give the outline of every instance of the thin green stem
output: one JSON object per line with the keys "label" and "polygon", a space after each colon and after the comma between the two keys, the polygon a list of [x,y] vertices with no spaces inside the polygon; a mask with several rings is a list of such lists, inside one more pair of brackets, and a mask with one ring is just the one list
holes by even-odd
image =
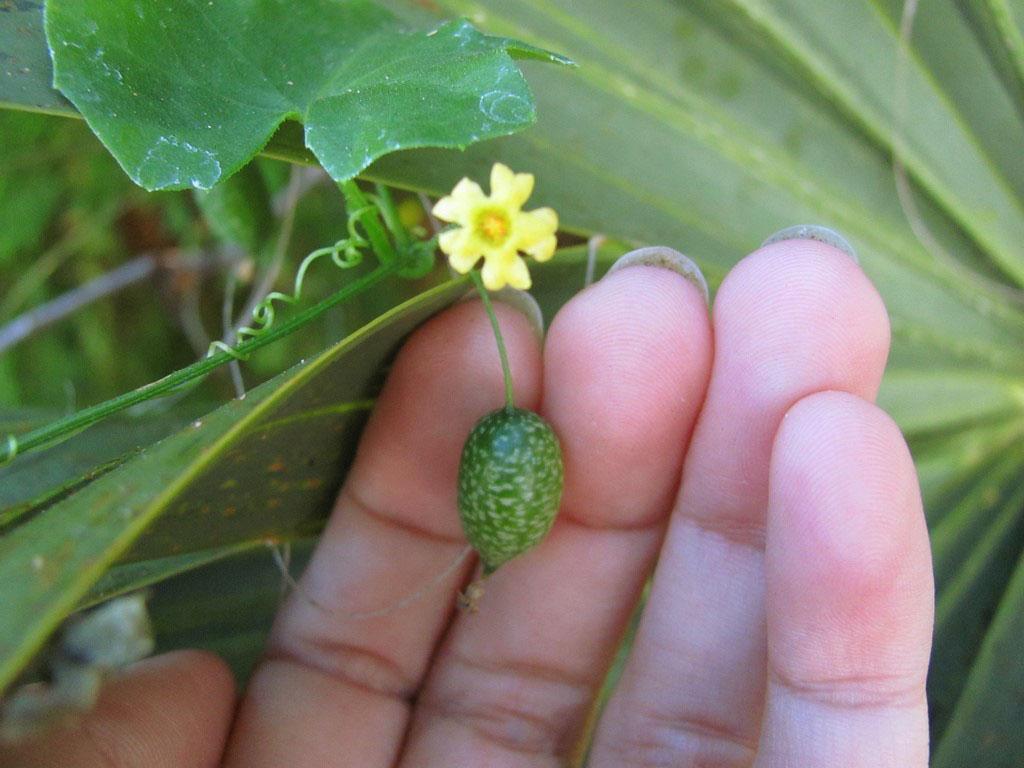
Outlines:
{"label": "thin green stem", "polygon": [[11,435],[0,441],[0,466],[13,460],[15,456],[33,451],[59,442],[111,415],[123,411],[136,404],[167,394],[188,384],[196,382],[213,370],[239,357],[243,357],[284,337],[304,326],[334,306],[378,283],[397,269],[397,263],[391,262],[380,266],[288,320],[237,345],[233,354],[219,352],[168,375],[161,379],[104,402],[81,410],[65,418],[19,436]]}
{"label": "thin green stem", "polygon": [[369,202],[354,180],[348,180],[339,185],[345,198],[347,211],[352,212],[369,208],[373,211],[361,217],[359,222],[363,227],[373,250],[381,262],[386,265],[397,265],[398,255],[379,217],[379,209]]}
{"label": "thin green stem", "polygon": [[479,270],[472,270],[470,274],[473,282],[480,296],[491,323],[499,353],[503,374],[505,394],[505,404],[508,409],[514,407],[514,398],[512,378],[507,352],[498,321],[488,292],[483,283]]}
{"label": "thin green stem", "polygon": [[400,249],[408,246],[411,240],[409,233],[403,224],[388,187],[383,184],[375,183],[375,198],[385,224]]}

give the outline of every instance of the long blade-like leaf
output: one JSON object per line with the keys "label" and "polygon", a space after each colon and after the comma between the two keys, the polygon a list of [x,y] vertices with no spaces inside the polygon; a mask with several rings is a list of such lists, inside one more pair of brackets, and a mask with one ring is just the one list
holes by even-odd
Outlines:
{"label": "long blade-like leaf", "polygon": [[988,52],[1008,91],[1014,96],[1018,108],[1024,115],[1024,4],[1017,0],[957,0],[958,5]]}
{"label": "long blade-like leaf", "polygon": [[263,538],[288,537],[317,530],[353,451],[366,409],[365,399],[379,383],[379,371],[400,340],[420,322],[466,290],[464,280],[446,283],[392,310],[310,362],[298,366],[150,448],[67,499],[44,511],[0,540],[0,583],[4,583],[5,599],[0,605],[0,689],[10,682],[55,626],[73,609],[108,567],[132,546],[136,560]]}
{"label": "long blade-like leaf", "polygon": [[1024,666],[1021,662],[1021,639],[1024,635],[1024,557],[1020,557],[1014,574],[987,634],[978,657],[949,724],[937,746],[932,764],[934,768],[961,768],[965,766],[983,766],[987,768],[1019,768],[1024,750],[1024,729],[1020,728],[1021,706],[1021,692],[1024,688]]}

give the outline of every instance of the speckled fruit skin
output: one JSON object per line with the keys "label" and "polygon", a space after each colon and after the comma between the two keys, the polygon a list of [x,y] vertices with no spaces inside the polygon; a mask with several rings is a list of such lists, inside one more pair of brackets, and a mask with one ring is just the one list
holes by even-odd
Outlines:
{"label": "speckled fruit skin", "polygon": [[561,448],[553,429],[537,414],[523,409],[504,407],[487,415],[476,424],[463,447],[458,482],[458,505],[463,528],[470,543],[481,557],[486,576],[505,562],[538,544],[551,528],[558,510],[563,488],[563,465]]}

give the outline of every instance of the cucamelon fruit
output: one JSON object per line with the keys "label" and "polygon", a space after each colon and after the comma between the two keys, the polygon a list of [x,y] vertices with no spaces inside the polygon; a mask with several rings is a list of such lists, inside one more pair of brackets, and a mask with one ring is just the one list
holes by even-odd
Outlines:
{"label": "cucamelon fruit", "polygon": [[560,444],[552,428],[537,413],[507,406],[487,414],[475,425],[463,448],[458,479],[458,507],[463,528],[471,545],[480,554],[484,576],[494,572],[499,566],[539,543],[551,528],[558,510],[563,488],[563,465]]}

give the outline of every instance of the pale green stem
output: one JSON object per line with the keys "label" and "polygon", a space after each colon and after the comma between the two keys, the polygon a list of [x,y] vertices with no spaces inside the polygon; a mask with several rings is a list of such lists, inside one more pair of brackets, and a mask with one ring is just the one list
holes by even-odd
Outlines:
{"label": "pale green stem", "polygon": [[490,320],[495,337],[503,372],[506,408],[514,408],[514,401],[513,386],[508,356],[498,321],[488,292],[483,283],[479,270],[472,270],[470,274],[476,288],[481,297],[485,309]]}
{"label": "pale green stem", "polygon": [[[360,220],[373,250],[380,261],[386,265],[396,265],[398,258],[398,254],[387,235],[386,229],[381,223],[379,209],[374,206],[371,213]],[[370,203],[358,186],[355,180],[351,179],[339,184],[345,199],[347,209],[349,213],[371,207]]]}
{"label": "pale green stem", "polygon": [[410,242],[409,233],[401,222],[399,213],[388,188],[382,184],[375,184],[375,201],[386,226],[400,249],[407,247]]}

